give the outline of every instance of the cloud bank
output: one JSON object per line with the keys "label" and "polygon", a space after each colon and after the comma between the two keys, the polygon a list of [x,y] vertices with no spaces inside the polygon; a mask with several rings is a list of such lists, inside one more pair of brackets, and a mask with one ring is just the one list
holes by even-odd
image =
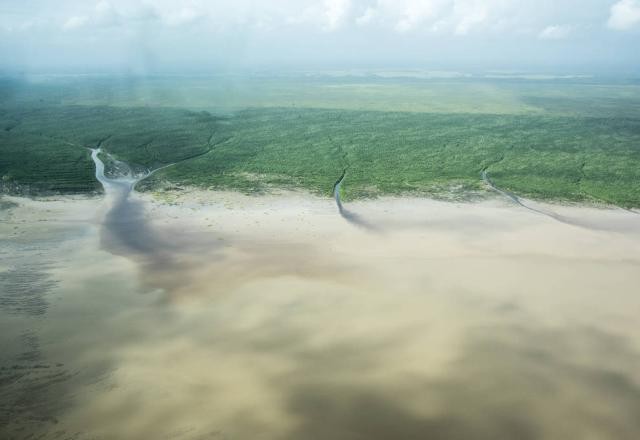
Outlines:
{"label": "cloud bank", "polygon": [[620,30],[628,30],[640,25],[640,1],[636,0],[621,0],[613,5],[611,8],[611,13],[608,22],[608,26],[613,29]]}
{"label": "cloud bank", "polygon": [[[220,64],[298,64],[341,65],[346,63],[388,65],[452,64],[507,61],[548,65],[558,61],[573,62],[577,65],[613,65],[630,59],[633,46],[637,46],[640,21],[640,0],[521,0],[517,2],[509,0],[236,0],[101,0],[96,2],[83,0],[32,0],[0,7],[0,66],[50,64],[55,57],[61,65],[85,66],[100,65],[130,65],[132,58],[173,65]],[[570,57],[558,52],[561,41]]]}
{"label": "cloud bank", "polygon": [[560,40],[568,38],[570,35],[572,30],[571,26],[565,25],[554,25],[544,28],[540,33],[538,38],[545,40]]}

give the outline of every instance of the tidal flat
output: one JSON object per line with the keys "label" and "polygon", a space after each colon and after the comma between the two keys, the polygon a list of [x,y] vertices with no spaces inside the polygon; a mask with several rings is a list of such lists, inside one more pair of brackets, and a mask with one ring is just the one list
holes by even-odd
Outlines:
{"label": "tidal flat", "polygon": [[294,191],[253,197],[231,192],[183,191],[159,200],[149,193],[131,193],[128,214],[115,222],[113,197],[3,198],[0,222],[1,251],[0,270],[0,438],[111,439],[136,438],[219,439],[589,439],[636,440],[640,434],[640,334],[637,323],[640,308],[640,215],[626,210],[535,203],[538,213],[500,198],[464,203],[389,197],[344,204],[349,216],[341,216],[332,200]]}

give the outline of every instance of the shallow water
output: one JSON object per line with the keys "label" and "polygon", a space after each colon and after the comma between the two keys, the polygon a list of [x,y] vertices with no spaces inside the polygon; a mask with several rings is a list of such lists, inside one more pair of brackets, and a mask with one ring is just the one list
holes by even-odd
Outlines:
{"label": "shallow water", "polygon": [[2,212],[0,227],[4,254],[0,268],[0,341],[3,353],[0,369],[0,438],[360,439],[419,438],[440,439],[637,439],[640,434],[640,336],[636,322],[640,307],[640,224],[636,215],[618,211],[553,207],[564,215],[604,227],[590,228],[564,224],[497,201],[475,204],[451,204],[422,200],[396,199],[352,204],[348,209],[376,227],[375,233],[349,224],[337,214],[332,201],[294,195],[249,198],[225,193],[202,193],[206,206],[186,199],[176,206],[157,203],[133,193],[124,205],[116,199],[35,202],[14,198],[21,205]]}

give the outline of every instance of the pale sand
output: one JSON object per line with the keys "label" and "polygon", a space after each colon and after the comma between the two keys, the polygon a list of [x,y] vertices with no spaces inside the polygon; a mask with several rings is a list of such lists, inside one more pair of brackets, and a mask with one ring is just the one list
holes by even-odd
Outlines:
{"label": "pale sand", "polygon": [[[541,205],[575,224],[566,224],[496,199],[480,203],[456,204],[420,199],[386,199],[347,204],[369,227],[354,226],[339,216],[333,201],[292,192],[254,198],[232,193],[190,191],[169,205],[135,194],[145,202],[151,247],[132,251],[106,243],[99,224],[107,208],[101,199],[45,201],[13,200],[22,206],[1,213],[0,233],[13,251],[0,267],[4,271],[31,258],[55,260],[46,271],[57,283],[42,295],[46,312],[36,315],[0,307],[0,339],[7,354],[0,391],[13,410],[4,430],[11,435],[46,432],[48,438],[124,438],[335,439],[637,439],[640,434],[640,332],[637,325],[640,308],[640,216],[621,210]],[[20,365],[26,373],[12,383],[10,365]],[[34,251],[25,245],[34,240],[44,244]]]}

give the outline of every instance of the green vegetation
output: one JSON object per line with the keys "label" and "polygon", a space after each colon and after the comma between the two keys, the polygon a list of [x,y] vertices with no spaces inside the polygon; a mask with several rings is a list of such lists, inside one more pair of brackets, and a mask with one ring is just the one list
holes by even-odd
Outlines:
{"label": "green vegetation", "polygon": [[[261,192],[273,187],[302,188],[328,197],[337,178],[346,170],[342,196],[352,199],[390,194],[409,194],[462,199],[486,190],[480,176],[485,168],[496,185],[520,195],[541,199],[581,201],[602,201],[627,207],[640,207],[640,89],[637,85],[547,81],[437,81],[410,79],[315,78],[291,80],[289,86],[281,79],[250,80],[248,89],[224,106],[222,97],[231,97],[233,90],[201,78],[188,80],[153,79],[146,83],[109,83],[106,79],[52,88],[49,82],[28,87],[11,83],[0,84],[0,95],[9,97],[0,107],[0,174],[5,192],[21,188],[67,192],[96,191],[92,165],[86,146],[100,145],[115,158],[139,167],[150,168],[176,163],[145,180],[142,190],[184,185]],[[239,103],[253,108],[231,111]],[[176,90],[167,84],[182,84]],[[173,108],[172,103],[189,109]]]}
{"label": "green vegetation", "polygon": [[208,187],[237,187],[258,191],[270,185],[289,185],[307,188],[329,196],[333,183],[347,169],[343,189],[345,198],[356,198],[386,194],[411,194],[441,197],[463,197],[471,191],[482,191],[481,171],[486,168],[496,184],[517,193],[543,199],[572,200],[600,199],[628,206],[640,203],[640,121],[636,120],[524,115],[433,114],[312,110],[272,109],[243,111],[237,114],[228,130],[232,137],[202,157],[170,167],[154,176],[156,183],[165,180]]}
{"label": "green vegetation", "polygon": [[100,186],[94,177],[94,168],[88,152],[81,150],[62,141],[32,133],[22,133],[17,136],[5,130],[0,130],[0,191],[19,194],[36,194],[44,192],[69,193],[80,193],[96,191]]}
{"label": "green vegetation", "polygon": [[139,168],[152,168],[198,156],[208,151],[216,140],[216,127],[220,119],[212,117],[209,113],[181,110],[161,109],[66,106],[21,106],[0,108],[0,171],[2,189],[9,192],[32,194],[46,192],[60,192],[64,193],[89,192],[99,190],[100,186],[95,180],[94,166],[88,148],[100,145],[115,158],[128,162]]}

